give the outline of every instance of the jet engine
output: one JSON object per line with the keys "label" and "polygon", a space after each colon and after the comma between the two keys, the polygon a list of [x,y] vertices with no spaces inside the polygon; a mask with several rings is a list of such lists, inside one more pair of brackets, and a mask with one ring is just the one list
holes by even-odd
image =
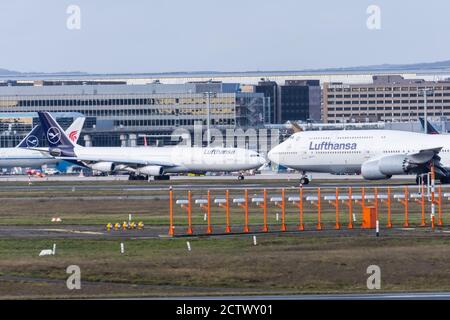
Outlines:
{"label": "jet engine", "polygon": [[404,155],[394,155],[382,157],[378,159],[369,160],[363,163],[361,169],[361,173],[364,178],[370,180],[388,179],[395,175],[408,173],[414,166],[409,162],[408,158]]}
{"label": "jet engine", "polygon": [[146,166],[136,169],[136,173],[140,175],[159,176],[163,174],[163,167],[159,166],[158,166],[148,165],[150,166]]}
{"label": "jet engine", "polygon": [[112,162],[96,162],[98,163],[88,164],[86,165],[93,170],[96,170],[102,172],[110,172],[114,171],[115,167],[114,163]]}

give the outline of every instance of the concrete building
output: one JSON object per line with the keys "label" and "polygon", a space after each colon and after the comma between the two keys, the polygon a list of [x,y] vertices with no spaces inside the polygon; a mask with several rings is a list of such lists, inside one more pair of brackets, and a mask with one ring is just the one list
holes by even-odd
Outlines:
{"label": "concrete building", "polygon": [[280,86],[279,103],[279,118],[281,123],[288,121],[321,121],[321,89],[319,80],[287,80],[284,85]]}
{"label": "concrete building", "polygon": [[322,92],[323,98],[322,118],[324,123],[355,122],[374,122],[378,121],[395,122],[412,122],[417,121],[419,117],[424,117],[424,108],[425,102],[423,93],[426,89],[427,116],[431,119],[439,119],[443,117],[450,119],[450,81],[426,81],[422,79],[406,79],[398,75],[385,75],[381,76],[373,76],[371,84],[364,84],[324,83]]}
{"label": "concrete building", "polygon": [[[60,112],[79,112],[87,117],[80,142],[95,146],[114,146],[143,144],[143,135],[170,135],[174,129],[183,128],[192,132],[195,124],[203,124],[205,131],[208,117],[208,101],[210,101],[210,126],[221,130],[242,128],[242,129],[263,127],[264,119],[265,99],[263,93],[252,93],[240,92],[240,84],[215,82],[195,82],[168,85],[157,82],[144,85],[106,84],[96,84],[92,82],[85,84],[52,81],[52,84],[37,82],[33,85],[16,85],[9,83],[0,87],[0,113],[11,113],[11,118],[0,119],[0,147],[9,146],[18,142],[36,123],[37,119],[15,118],[14,113],[27,113],[39,111]],[[172,139],[167,136],[166,143]]]}

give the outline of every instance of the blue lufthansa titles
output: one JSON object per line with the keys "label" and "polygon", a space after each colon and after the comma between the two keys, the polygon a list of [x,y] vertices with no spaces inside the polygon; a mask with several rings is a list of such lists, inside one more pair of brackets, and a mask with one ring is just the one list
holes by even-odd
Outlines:
{"label": "blue lufthansa titles", "polygon": [[357,146],[357,143],[335,143],[327,141],[321,141],[323,142],[319,143],[310,142],[309,149],[310,150],[356,150]]}

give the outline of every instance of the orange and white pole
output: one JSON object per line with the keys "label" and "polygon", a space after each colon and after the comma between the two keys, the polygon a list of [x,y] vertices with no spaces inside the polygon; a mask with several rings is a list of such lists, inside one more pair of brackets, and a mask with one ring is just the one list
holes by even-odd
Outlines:
{"label": "orange and white pole", "polygon": [[187,234],[189,234],[189,235],[193,234],[192,226],[191,209],[191,191],[188,191],[188,203],[187,207],[188,221],[188,225]]}
{"label": "orange and white pole", "polygon": [[408,188],[406,185],[404,188],[404,211],[405,209],[404,218],[404,227],[409,227],[409,219],[408,214],[409,216],[408,199],[409,195],[408,192]]}
{"label": "orange and white pole", "polygon": [[378,221],[379,218],[378,213],[378,189],[376,186],[374,189],[374,200],[375,208],[376,220]]}
{"label": "orange and white pole", "polygon": [[441,185],[439,185],[438,190],[438,226],[442,226],[443,225],[442,216],[442,190]]}
{"label": "orange and white pole", "polygon": [[174,235],[173,218],[173,192],[171,189],[169,192],[169,229],[168,234],[169,236],[173,236]]}
{"label": "orange and white pole", "polygon": [[263,191],[263,230],[261,231],[265,232],[268,232],[267,217],[267,191],[265,188]]}
{"label": "orange and white pole", "polygon": [[391,189],[392,188],[388,187],[387,192],[387,205],[388,217],[387,226],[388,228],[392,228],[391,215]]}
{"label": "orange and white pole", "polygon": [[248,199],[249,201],[248,195],[248,191],[249,190],[245,189],[245,196],[244,219],[244,232],[247,233],[249,232],[249,206]]}
{"label": "orange and white pole", "polygon": [[208,234],[212,233],[211,218],[211,203],[210,190],[208,190],[207,195],[207,232]]}
{"label": "orange and white pole", "polygon": [[303,187],[300,187],[299,196],[299,223],[298,230],[302,231],[304,230],[303,217]]}
{"label": "orange and white pole", "polygon": [[353,215],[352,208],[353,210],[352,203],[352,187],[349,187],[348,190],[348,200],[349,216],[349,220],[348,227],[349,229],[353,229]]}
{"label": "orange and white pole", "polygon": [[422,182],[421,189],[421,222],[420,226],[426,226],[425,217],[425,196],[424,192],[425,192],[424,184]]}
{"label": "orange and white pole", "polygon": [[225,205],[226,215],[226,226],[225,231],[226,233],[230,233],[231,232],[230,221],[230,216],[229,199],[229,190],[226,190],[226,201]]}
{"label": "orange and white pole", "polygon": [[318,217],[317,230],[322,230],[321,219],[321,192],[320,188],[317,188],[318,202],[317,201]]}
{"label": "orange and white pole", "polygon": [[335,212],[336,218],[335,229],[340,229],[339,216],[339,188],[336,188],[335,195]]}
{"label": "orange and white pole", "polygon": [[283,232],[287,230],[285,222],[285,190],[286,189],[282,188],[281,197],[282,195],[281,208],[282,212],[282,216],[281,231],[283,231]]}
{"label": "orange and white pole", "polygon": [[[436,204],[435,197],[435,174],[434,165],[432,165],[431,168],[431,217],[433,221],[434,222],[435,212],[435,202]],[[434,229],[434,224],[433,222],[433,227]]]}

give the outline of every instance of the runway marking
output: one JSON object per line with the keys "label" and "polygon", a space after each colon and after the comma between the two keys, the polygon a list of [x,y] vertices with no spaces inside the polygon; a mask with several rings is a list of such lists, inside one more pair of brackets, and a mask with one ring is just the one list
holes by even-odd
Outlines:
{"label": "runway marking", "polygon": [[55,232],[68,233],[81,234],[98,235],[102,235],[106,234],[102,232],[84,231],[75,230],[63,229],[27,229],[29,230],[36,231]]}

